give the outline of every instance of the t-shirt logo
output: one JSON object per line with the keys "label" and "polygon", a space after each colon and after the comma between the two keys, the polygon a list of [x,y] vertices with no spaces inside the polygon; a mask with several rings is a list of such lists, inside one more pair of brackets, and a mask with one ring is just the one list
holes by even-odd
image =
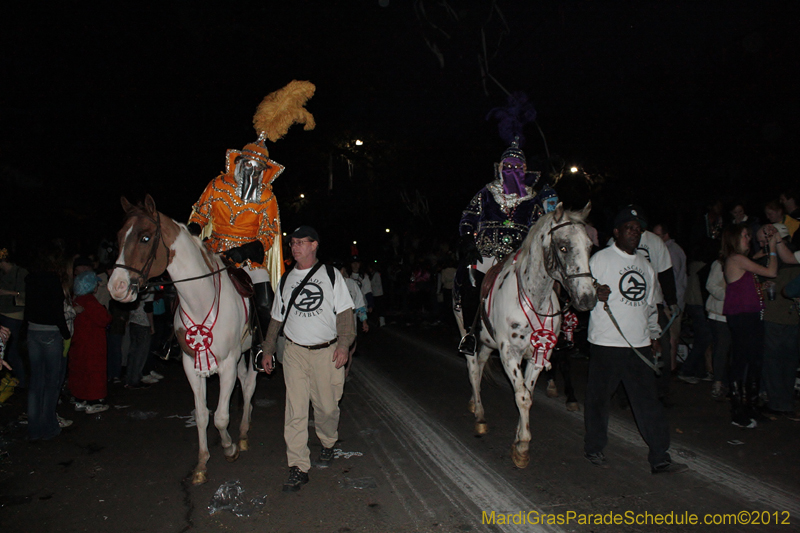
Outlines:
{"label": "t-shirt logo", "polygon": [[318,285],[312,282],[307,282],[301,291],[297,298],[295,305],[298,311],[305,313],[316,311],[321,306],[324,299],[322,288]]}
{"label": "t-shirt logo", "polygon": [[640,244],[637,248],[637,251],[641,253],[639,254],[646,258],[648,262],[652,263],[649,248]]}
{"label": "t-shirt logo", "polygon": [[633,302],[637,302],[643,300],[646,294],[646,282],[643,276],[638,272],[633,270],[629,270],[620,278],[619,287],[620,292],[624,297]]}

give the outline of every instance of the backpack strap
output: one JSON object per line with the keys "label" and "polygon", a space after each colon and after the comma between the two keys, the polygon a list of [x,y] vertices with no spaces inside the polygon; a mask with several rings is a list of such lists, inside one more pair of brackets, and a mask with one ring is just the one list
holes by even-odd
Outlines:
{"label": "backpack strap", "polygon": [[327,272],[331,282],[331,286],[335,287],[335,271],[334,267],[330,265],[326,265]]}

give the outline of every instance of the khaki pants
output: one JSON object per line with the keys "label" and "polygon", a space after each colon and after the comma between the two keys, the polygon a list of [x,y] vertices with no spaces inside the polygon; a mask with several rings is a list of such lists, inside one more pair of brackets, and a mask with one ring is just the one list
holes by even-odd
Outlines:
{"label": "khaki pants", "polygon": [[306,473],[310,468],[310,451],[308,445],[308,428],[309,400],[314,408],[314,421],[316,433],[323,447],[330,448],[338,441],[338,427],[340,414],[339,403],[343,393],[345,375],[344,367],[336,369],[332,360],[336,345],[318,350],[307,350],[287,340],[284,355],[283,368],[286,387],[286,398],[284,436],[287,448],[288,467],[296,466]]}

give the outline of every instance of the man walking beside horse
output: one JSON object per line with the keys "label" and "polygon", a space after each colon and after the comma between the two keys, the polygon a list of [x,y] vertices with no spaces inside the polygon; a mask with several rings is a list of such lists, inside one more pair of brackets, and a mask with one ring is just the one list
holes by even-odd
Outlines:
{"label": "man walking beside horse", "polygon": [[637,252],[643,229],[644,219],[635,208],[628,206],[619,212],[614,219],[614,243],[594,255],[590,261],[590,268],[598,283],[597,296],[600,303],[591,311],[588,334],[591,352],[585,407],[585,457],[595,466],[607,468],[607,461],[603,452],[608,440],[609,399],[621,381],[625,386],[639,431],[650,449],[648,459],[653,474],[682,472],[688,469],[686,465],[672,462],[668,450],[670,446],[669,428],[664,409],[657,396],[653,362],[651,356],[651,345],[655,346],[661,333],[656,308],[657,275],[649,262]]}
{"label": "man walking beside horse", "polygon": [[353,304],[343,277],[338,270],[330,266],[323,267],[317,260],[319,234],[310,226],[300,226],[289,237],[289,242],[296,265],[282,276],[272,309],[272,317],[264,345],[263,369],[269,374],[275,369],[272,356],[275,352],[279,333],[285,331],[286,343],[282,360],[286,392],[284,432],[290,476],[283,486],[283,492],[296,492],[309,480],[308,472],[311,465],[308,439],[309,400],[314,408],[314,426],[323,448],[315,466],[328,467],[334,458],[334,445],[338,439],[339,405],[345,382],[345,366],[349,357],[349,348],[355,339]]}

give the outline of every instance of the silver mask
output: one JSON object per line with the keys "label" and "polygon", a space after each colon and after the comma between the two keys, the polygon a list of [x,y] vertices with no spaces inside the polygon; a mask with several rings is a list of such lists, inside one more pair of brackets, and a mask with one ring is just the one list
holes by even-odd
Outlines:
{"label": "silver mask", "polygon": [[265,169],[263,165],[257,161],[242,157],[237,160],[235,167],[234,176],[236,183],[236,193],[244,203],[249,203],[256,202],[260,199],[261,193],[261,180],[262,174]]}

